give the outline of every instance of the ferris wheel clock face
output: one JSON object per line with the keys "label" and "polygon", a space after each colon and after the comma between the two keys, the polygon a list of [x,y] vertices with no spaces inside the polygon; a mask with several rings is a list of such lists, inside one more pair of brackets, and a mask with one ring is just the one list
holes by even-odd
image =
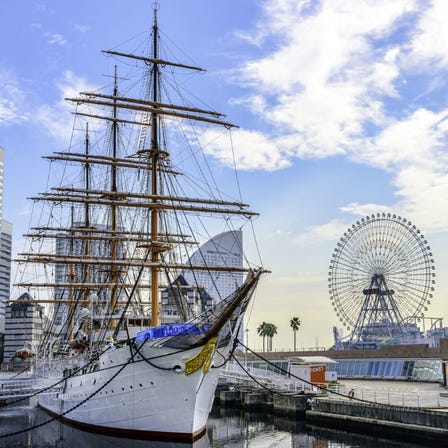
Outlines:
{"label": "ferris wheel clock face", "polygon": [[[399,216],[383,213],[378,213],[359,220],[346,231],[337,244],[331,259],[329,273],[329,289],[331,302],[336,313],[343,325],[350,331],[360,323],[360,317],[368,307],[378,306],[389,307],[384,301],[384,297],[393,303],[395,313],[403,322],[411,318],[423,317],[432,297],[435,282],[434,263],[429,245],[419,230],[409,221]],[[382,299],[376,299],[377,305],[366,305],[366,295],[383,297],[383,305],[378,303]],[[372,311],[369,316],[374,316]]]}

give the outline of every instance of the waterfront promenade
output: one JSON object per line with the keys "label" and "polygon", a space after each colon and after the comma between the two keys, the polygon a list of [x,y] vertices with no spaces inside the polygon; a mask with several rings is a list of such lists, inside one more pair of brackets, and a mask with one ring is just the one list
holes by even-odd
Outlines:
{"label": "waterfront promenade", "polygon": [[[279,389],[275,390],[273,382],[262,390],[256,388],[252,390],[243,385],[242,390],[222,391],[218,394],[221,406],[233,406],[251,409],[263,408],[274,414],[287,415],[293,419],[304,418],[309,425],[321,425],[356,432],[372,434],[380,436],[402,439],[404,434],[411,436],[417,441],[435,443],[446,442],[448,434],[448,390],[437,383],[393,380],[393,381],[354,379],[340,379],[338,383],[330,385],[328,393],[319,393],[318,389],[303,391],[286,391]],[[314,405],[309,403],[310,398],[318,402]],[[355,391],[352,399],[349,394],[351,390]]]}
{"label": "waterfront promenade", "polygon": [[[406,381],[359,380],[349,379],[339,379],[340,386],[337,391],[345,395],[353,388],[356,398],[379,403],[413,407],[432,408],[440,408],[448,410],[448,388],[443,388],[439,383],[433,383]],[[329,394],[329,398],[334,399],[342,399],[340,396]]]}
{"label": "waterfront promenade", "polygon": [[333,394],[321,399],[318,406],[306,412],[306,421],[311,424],[326,425],[350,431],[400,439],[406,434],[406,439],[411,439],[425,444],[430,443],[440,447],[441,442],[445,443],[448,436],[448,390],[437,383],[429,383],[405,381],[349,380],[341,381],[339,392],[348,395],[348,391],[353,390],[354,394],[353,399]]}

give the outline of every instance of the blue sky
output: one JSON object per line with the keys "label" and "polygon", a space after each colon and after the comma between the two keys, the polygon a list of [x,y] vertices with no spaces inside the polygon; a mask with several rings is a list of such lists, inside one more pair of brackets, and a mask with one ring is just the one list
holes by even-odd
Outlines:
{"label": "blue sky", "polygon": [[[348,226],[366,214],[387,211],[407,217],[425,234],[433,250],[437,272],[436,293],[428,315],[447,318],[448,268],[447,243],[448,217],[447,96],[448,40],[448,3],[444,0],[320,0],[304,1],[282,0],[159,0],[161,30],[195,62],[209,71],[192,84],[196,94],[241,126],[233,135],[244,198],[261,216],[255,224],[264,264],[274,272],[262,282],[249,321],[249,343],[260,348],[262,340],[255,336],[255,329],[262,320],[274,322],[280,329],[273,347],[290,347],[293,342],[288,320],[297,314],[303,321],[299,334],[299,346],[331,345],[333,325],[340,325],[330,305],[327,283],[328,264],[335,244]],[[20,1],[4,0],[2,6],[0,69],[0,144],[6,151],[3,218],[14,223],[16,250],[21,250],[20,234],[26,230],[30,216],[30,205],[25,198],[44,190],[48,170],[41,156],[68,146],[67,125],[71,113],[62,98],[72,91],[105,84],[106,61],[99,53],[151,28],[151,1],[135,0],[126,2],[115,0],[64,2],[49,0],[30,2],[25,9]],[[217,170],[226,177],[233,162],[219,140],[209,151]]]}

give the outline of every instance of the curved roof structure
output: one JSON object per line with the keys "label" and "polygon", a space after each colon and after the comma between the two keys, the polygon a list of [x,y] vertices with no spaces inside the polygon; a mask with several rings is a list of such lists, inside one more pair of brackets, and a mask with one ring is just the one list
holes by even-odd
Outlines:
{"label": "curved roof structure", "polygon": [[[243,268],[242,234],[242,230],[233,230],[218,234],[204,244],[190,257],[189,261],[192,265],[203,266],[221,266]],[[207,271],[184,271],[182,274],[187,282],[191,285],[203,286],[210,296],[218,302],[233,293],[237,287],[241,285],[243,280],[243,273]]]}

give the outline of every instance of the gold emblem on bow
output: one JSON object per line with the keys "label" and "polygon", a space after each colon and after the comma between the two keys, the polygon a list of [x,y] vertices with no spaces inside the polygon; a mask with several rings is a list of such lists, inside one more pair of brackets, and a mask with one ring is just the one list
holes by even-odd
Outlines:
{"label": "gold emblem on bow", "polygon": [[185,375],[189,375],[193,373],[202,367],[203,372],[205,375],[209,371],[211,363],[214,350],[216,346],[216,337],[213,337],[206,343],[200,353],[191,359],[185,362]]}

